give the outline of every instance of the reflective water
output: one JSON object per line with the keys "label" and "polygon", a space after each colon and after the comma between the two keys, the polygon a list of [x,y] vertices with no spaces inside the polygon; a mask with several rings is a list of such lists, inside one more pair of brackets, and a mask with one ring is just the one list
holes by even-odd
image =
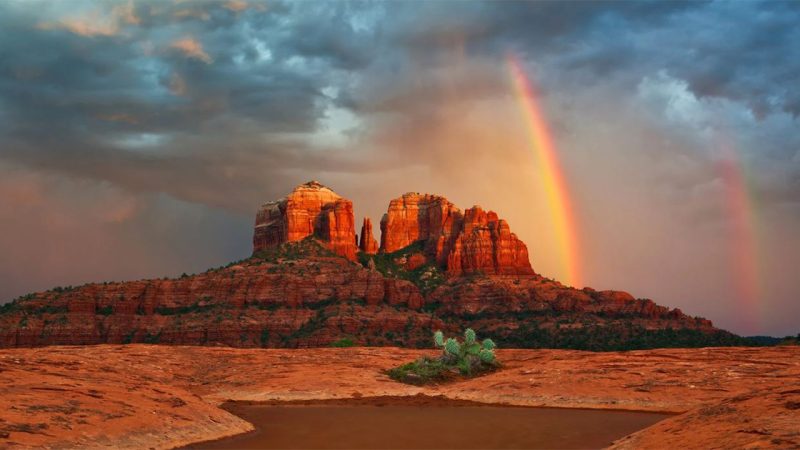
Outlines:
{"label": "reflective water", "polygon": [[448,449],[601,448],[624,436],[653,424],[669,416],[662,414],[635,412],[490,406],[478,406],[458,404],[450,405],[445,401],[424,405],[395,402],[379,405],[363,403],[351,406],[346,404],[291,405],[287,406],[232,404],[225,406],[228,410],[254,424],[256,431],[226,439],[194,445],[186,448],[204,449]]}

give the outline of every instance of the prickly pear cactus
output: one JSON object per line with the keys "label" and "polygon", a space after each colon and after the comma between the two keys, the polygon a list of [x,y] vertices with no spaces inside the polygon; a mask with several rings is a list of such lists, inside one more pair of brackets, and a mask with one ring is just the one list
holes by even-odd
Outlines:
{"label": "prickly pear cactus", "polygon": [[490,339],[486,338],[482,343],[483,349],[485,349],[491,351],[495,349],[496,347],[495,343]]}
{"label": "prickly pear cactus", "polygon": [[434,334],[434,342],[436,347],[440,348],[444,346],[444,336],[442,332],[443,331],[436,331]]}
{"label": "prickly pear cactus", "polygon": [[467,345],[470,345],[474,343],[476,339],[476,335],[475,331],[470,328],[467,328],[464,333],[465,341],[463,342]]}
{"label": "prickly pear cactus", "polygon": [[468,344],[470,345],[465,344],[464,347],[466,354],[476,356],[478,355],[480,350],[481,350],[481,345],[477,343],[472,343],[474,344]]}
{"label": "prickly pear cactus", "polygon": [[485,363],[493,363],[495,359],[495,357],[493,351],[484,348],[480,350],[479,355],[480,360]]}
{"label": "prickly pear cactus", "polygon": [[444,347],[446,352],[447,353],[454,356],[459,356],[461,347],[457,340],[453,338],[449,338],[445,343]]}

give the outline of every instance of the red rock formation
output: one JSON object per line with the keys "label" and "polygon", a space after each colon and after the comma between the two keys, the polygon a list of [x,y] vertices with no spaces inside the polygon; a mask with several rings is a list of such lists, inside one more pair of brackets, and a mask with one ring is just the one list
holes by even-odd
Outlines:
{"label": "red rock formation", "polygon": [[412,271],[422,266],[427,263],[427,258],[421,253],[413,253],[407,257],[403,267],[408,271]]}
{"label": "red rock formation", "polygon": [[[595,335],[606,339],[616,333],[617,341],[654,330],[700,330],[711,337],[701,343],[732,343],[732,337],[702,318],[695,318],[620,291],[576,290],[536,275],[531,269],[526,247],[493,212],[474,207],[462,213],[444,198],[430,195],[408,194],[394,200],[382,222],[382,252],[391,252],[422,242],[424,249],[412,248],[393,256],[392,264],[380,255],[369,260],[364,268],[345,259],[355,260],[356,247],[352,203],[313,181],[297,187],[287,198],[263,206],[257,215],[254,250],[271,249],[245,260],[200,274],[172,280],[160,279],[115,283],[96,283],[32,294],[0,308],[0,346],[150,342],[170,344],[288,347],[324,346],[347,335],[367,345],[428,345],[432,328],[459,333],[465,326],[493,332],[492,336],[518,346],[540,345],[530,340],[531,327],[554,336],[582,327],[606,330]],[[375,251],[370,223],[366,218],[362,230],[362,248]],[[416,270],[434,261],[440,266]],[[450,276],[442,277],[441,268],[446,268]],[[332,256],[322,246],[344,257]],[[493,276],[460,277],[464,274]]]}
{"label": "red rock formation", "polygon": [[[54,290],[35,294],[0,316],[0,347],[58,344],[75,345],[100,343],[153,342],[172,344],[206,344],[221,343],[232,346],[306,346],[325,345],[348,334],[380,342],[385,332],[401,333],[411,319],[430,324],[431,316],[415,312],[425,302],[418,288],[410,281],[384,277],[380,273],[348,262],[344,259],[325,256],[315,244],[303,241],[289,245],[286,256],[280,254],[269,260],[254,257],[231,266],[177,279],[159,279],[114,283],[94,283],[75,288]],[[328,310],[326,322],[315,322],[315,316],[323,310]],[[443,326],[436,318],[431,326]],[[427,338],[426,332],[420,332],[419,339]]]}
{"label": "red rock formation", "polygon": [[461,219],[461,211],[443,197],[429,194],[407,193],[401,197],[391,200],[388,210],[381,220],[381,251],[390,253],[406,247],[416,242],[421,241],[425,243],[425,250],[435,259],[438,264],[444,264],[447,260],[447,255],[460,227]]}
{"label": "red rock formation", "polygon": [[[581,326],[617,327],[627,334],[631,330],[688,329],[720,334],[710,322],[616,291],[576,290],[538,276],[452,278],[425,295],[410,281],[384,276],[379,272],[307,249],[314,243],[301,241],[269,261],[255,257],[226,267],[177,279],[160,279],[113,283],[97,283],[33,294],[7,307],[0,315],[0,347],[142,342],[156,342],[161,344],[290,347],[324,346],[347,335],[371,345],[407,345],[427,344],[432,328],[456,333],[467,327],[492,331],[492,337],[526,343],[514,333],[526,323],[518,317],[529,317],[545,330],[570,316]],[[433,305],[435,313],[418,311],[426,305]]]}
{"label": "red rock formation", "polygon": [[481,272],[487,274],[533,274],[528,257],[527,246],[512,233],[508,225],[503,219],[498,219],[497,214],[492,211],[485,212],[478,206],[466,210],[463,221],[463,226],[448,256],[447,267],[447,273],[457,276],[466,273]]}
{"label": "red rock formation", "polygon": [[427,194],[408,193],[391,201],[388,210],[381,222],[381,250],[390,253],[406,247],[416,242],[423,242],[425,250],[439,265],[444,266],[449,274],[456,276],[478,272],[494,275],[510,275],[533,274],[525,244],[511,232],[507,223],[491,211],[485,212],[478,206],[469,209],[462,215],[461,211],[443,197]]}
{"label": "red rock formation", "polygon": [[371,220],[367,217],[365,217],[362,226],[360,235],[361,239],[359,247],[362,252],[369,254],[376,254],[378,251],[378,244],[372,233],[372,225]]}
{"label": "red rock formation", "polygon": [[341,197],[330,189],[315,181],[310,181],[295,188],[292,193],[283,199],[263,205],[257,213],[253,242],[254,252],[285,243],[298,241],[310,236],[318,237],[332,251],[351,260],[355,260],[357,251],[352,202]]}

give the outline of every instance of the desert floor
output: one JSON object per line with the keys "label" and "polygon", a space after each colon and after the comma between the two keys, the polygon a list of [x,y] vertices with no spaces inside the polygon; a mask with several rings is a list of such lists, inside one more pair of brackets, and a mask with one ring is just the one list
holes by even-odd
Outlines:
{"label": "desert floor", "polygon": [[616,409],[681,413],[615,442],[616,448],[800,448],[800,347],[674,349],[605,353],[558,350],[498,350],[504,369],[484,377],[437,387],[415,387],[393,382],[382,371],[433,351],[391,348],[251,349],[141,345],[103,345],[0,350],[0,447],[14,448],[28,446],[64,447],[169,448],[249,431],[252,425],[218,407],[227,400],[286,401],[358,397],[428,395],[488,403],[573,408]]}

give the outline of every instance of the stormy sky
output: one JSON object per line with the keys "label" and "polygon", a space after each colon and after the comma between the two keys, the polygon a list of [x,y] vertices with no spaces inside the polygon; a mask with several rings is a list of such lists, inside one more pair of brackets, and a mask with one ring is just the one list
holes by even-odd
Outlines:
{"label": "stormy sky", "polygon": [[553,132],[577,219],[583,284],[600,289],[620,289],[710,320],[737,333],[783,335],[800,333],[800,26],[800,4],[793,2],[436,2],[70,1],[5,0],[0,7],[0,302],[54,286],[192,273],[250,255],[254,213],[261,203],[284,196],[294,185],[315,178],[355,202],[357,223],[366,214],[378,222],[390,199],[408,191],[439,193],[463,208],[478,204],[496,211],[528,245],[534,269],[547,276],[560,277],[559,253],[537,166],[505,61],[516,56],[538,87],[540,104]]}

